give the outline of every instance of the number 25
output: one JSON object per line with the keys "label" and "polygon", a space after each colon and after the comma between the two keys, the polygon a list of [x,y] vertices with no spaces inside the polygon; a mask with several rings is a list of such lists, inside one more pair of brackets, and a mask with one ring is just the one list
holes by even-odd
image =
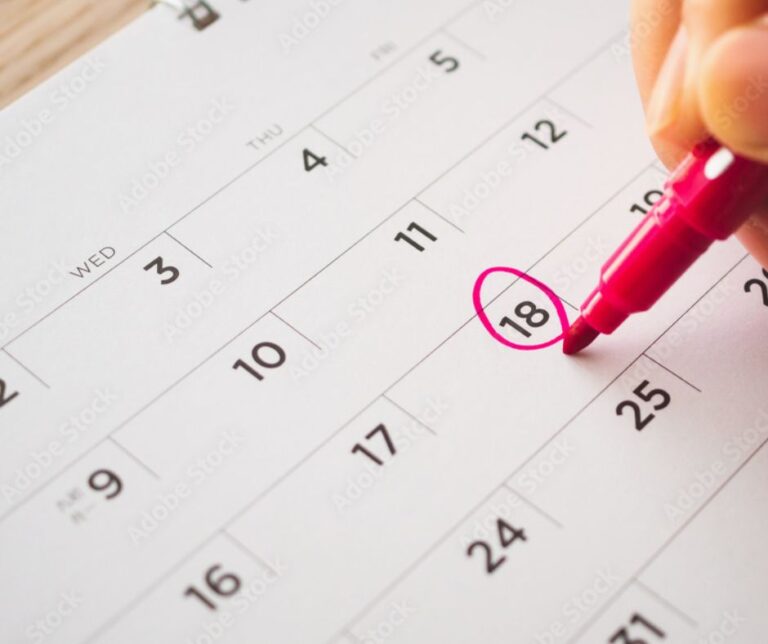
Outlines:
{"label": "number 25", "polygon": [[[651,406],[656,411],[660,411],[668,407],[671,401],[671,396],[667,391],[658,388],[647,391],[646,389],[650,384],[649,380],[645,380],[633,390],[633,394],[642,401],[648,403],[652,403],[655,398],[659,401]],[[634,417],[635,427],[637,431],[641,431],[651,422],[657,417],[654,413],[650,413],[644,416],[640,405],[636,402],[632,400],[624,400],[616,407],[616,414],[621,416],[627,408],[632,410]]]}

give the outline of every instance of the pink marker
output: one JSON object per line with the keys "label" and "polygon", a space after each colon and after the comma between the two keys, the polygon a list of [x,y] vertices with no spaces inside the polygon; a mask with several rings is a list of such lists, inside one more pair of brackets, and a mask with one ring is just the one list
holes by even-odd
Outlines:
{"label": "pink marker", "polygon": [[666,183],[663,195],[633,232],[603,266],[599,285],[581,306],[580,316],[565,334],[563,350],[566,354],[575,354],[588,346],[601,334],[612,334],[631,314],[648,310],[694,263],[716,240],[725,240],[737,230],[759,206],[768,201],[768,166],[737,156],[714,140],[710,139],[696,147]]}

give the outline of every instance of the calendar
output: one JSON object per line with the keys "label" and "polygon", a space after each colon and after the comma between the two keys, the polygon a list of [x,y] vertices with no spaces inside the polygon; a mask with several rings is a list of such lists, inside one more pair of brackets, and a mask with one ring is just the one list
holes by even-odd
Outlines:
{"label": "calendar", "polygon": [[210,0],[175,9],[162,3],[8,108],[0,115],[0,438],[0,641],[10,643],[296,644],[555,643],[623,644],[765,642],[767,581],[768,427],[768,275],[735,243],[718,244],[658,305],[577,357],[563,356],[560,340],[608,255],[659,196],[667,175],[648,143],[631,67],[627,3],[614,0]]}

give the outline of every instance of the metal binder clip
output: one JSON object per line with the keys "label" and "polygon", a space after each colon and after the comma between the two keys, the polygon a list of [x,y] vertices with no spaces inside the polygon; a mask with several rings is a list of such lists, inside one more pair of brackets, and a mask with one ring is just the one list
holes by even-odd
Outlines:
{"label": "metal binder clip", "polygon": [[213,9],[205,0],[153,0],[155,4],[162,4],[170,7],[177,12],[179,19],[189,17],[192,21],[194,27],[199,31],[204,30],[219,18],[220,14]]}

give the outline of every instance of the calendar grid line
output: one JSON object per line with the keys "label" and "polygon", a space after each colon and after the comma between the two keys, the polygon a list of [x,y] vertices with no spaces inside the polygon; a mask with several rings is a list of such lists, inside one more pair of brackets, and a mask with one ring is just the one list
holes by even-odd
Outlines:
{"label": "calendar grid line", "polygon": [[[586,224],[630,185],[650,168],[650,163],[633,176],[623,185],[596,208],[532,264],[525,270],[528,274],[538,265],[582,227]],[[477,318],[477,313],[473,313],[467,320],[452,333],[444,339],[395,381],[384,393],[388,392],[394,387],[463,329]],[[484,310],[496,301],[518,282],[520,278],[516,277],[509,285],[483,305]]]}
{"label": "calendar grid line", "polygon": [[588,65],[612,44],[621,33],[615,34],[584,60],[567,72],[535,99],[527,103],[512,116],[505,121],[444,171],[419,191],[416,196],[419,198],[439,181],[479,151],[509,127],[524,114],[547,97],[551,93]]}
{"label": "calendar grid line", "polygon": [[698,387],[658,361],[646,353],[644,353],[643,356],[650,361],[654,363],[667,372],[699,393],[702,393],[702,390]]}
{"label": "calendar grid line", "polygon": [[[89,288],[112,272],[151,243],[170,230],[226,189],[311,127],[315,127],[315,123],[373,82],[389,69],[401,61],[445,27],[480,3],[480,0],[473,0],[467,6],[393,60],[367,80],[312,120],[309,125],[301,128],[278,144],[263,156],[248,166],[166,227],[62,302],[21,331],[5,343],[2,348],[6,348],[65,306]],[[418,198],[438,181],[485,145],[510,125],[521,115],[590,63],[624,32],[614,35],[577,66],[569,71],[540,96],[529,104],[473,148],[465,155],[417,193]]]}
{"label": "calendar grid line", "polygon": [[416,197],[412,200],[416,203],[420,205],[435,215],[443,221],[457,230],[463,234],[467,234],[462,228],[452,221],[440,213],[435,209],[426,203],[418,197]]}
{"label": "calendar grid line", "polygon": [[14,362],[18,365],[26,372],[46,388],[49,389],[51,388],[49,384],[40,377],[33,371],[12,354],[6,349],[8,348],[3,348],[2,351]]}
{"label": "calendar grid line", "polygon": [[[0,374],[0,407],[22,393],[6,414],[18,440],[7,456],[0,533],[17,554],[1,566],[18,596],[9,629],[94,644],[157,631],[167,640],[227,640],[253,636],[330,644],[477,639],[479,623],[501,637],[582,643],[594,637],[670,639],[703,635],[709,615],[715,632],[758,633],[760,580],[742,575],[749,547],[716,561],[698,546],[728,541],[731,514],[748,546],[759,542],[750,519],[768,450],[760,392],[760,342],[751,353],[727,330],[732,314],[748,322],[765,310],[751,285],[768,292],[747,254],[729,246],[704,260],[625,343],[606,342],[607,354],[563,359],[559,344],[579,312],[583,288],[634,213],[648,213],[669,176],[643,137],[632,76],[627,15],[608,0],[589,0],[590,7],[485,6],[485,0],[460,0],[423,7],[414,17],[372,6],[349,12],[313,5],[304,11],[245,12],[194,39],[151,21],[85,59],[99,63],[60,77],[62,90],[88,85],[106,61],[107,83],[78,97],[78,115],[52,130],[38,113],[45,88],[23,106],[29,116],[10,134],[21,153],[39,138],[63,159],[72,140],[96,157],[111,159],[98,186],[73,204],[67,187],[88,184],[88,164],[38,164],[43,179],[57,168],[65,173],[28,203],[62,202],[58,228],[18,214],[6,315],[0,315],[0,350],[9,374]],[[706,593],[692,581],[664,585],[692,560],[716,576],[720,592]],[[690,442],[686,459],[671,469],[655,457]],[[162,54],[170,46],[190,62],[168,75]],[[126,154],[112,160],[107,132],[119,129]],[[90,230],[90,214],[111,204],[106,228]],[[166,88],[175,82],[162,115],[150,93]],[[656,431],[679,426],[702,432],[664,437]],[[135,66],[135,46],[160,66]],[[695,343],[715,333],[720,341],[702,353]],[[122,568],[121,583],[115,584],[104,561]],[[93,132],[90,113],[107,114]],[[23,184],[11,200],[25,204]]]}
{"label": "calendar grid line", "polygon": [[126,261],[140,252],[150,244],[161,236],[166,231],[161,231],[155,235],[109,268],[48,312],[22,330],[4,344],[2,348],[5,349],[22,337],[76,298],[82,293],[108,275]]}
{"label": "calendar grid line", "polygon": [[329,107],[313,119],[312,123],[316,123],[322,119],[348,100],[380,78],[384,74],[404,59],[410,55],[436,35],[444,28],[460,18],[479,4],[483,0],[471,0],[467,5],[446,20],[438,27],[427,34],[379,70],[372,76],[335,102]]}
{"label": "calendar grid line", "polygon": [[[57,476],[120,430],[186,378],[193,373],[264,317],[266,312],[209,356],[156,396],[152,400],[122,422],[103,439],[66,466],[42,486],[23,501],[9,510],[6,514],[0,517],[0,523],[4,522],[15,510],[26,504],[29,500],[53,481]],[[410,199],[402,205],[335,258],[285,297],[272,308],[276,308],[359,243],[371,234],[408,205],[414,199]],[[611,196],[583,221],[572,230],[532,265],[532,268],[545,258],[561,244],[603,208],[634,180],[648,169],[645,167]],[[247,511],[280,483],[297,469],[324,445],[324,442],[253,500],[224,525],[229,525]],[[385,390],[385,394],[391,389],[414,369],[475,319],[476,315],[473,315],[446,339]],[[329,437],[328,441],[344,428],[341,427]],[[356,416],[364,412],[375,400],[362,409]],[[143,246],[147,245],[163,234],[162,232]],[[453,167],[443,173],[440,178],[450,171]],[[134,254],[142,250],[138,249]]]}
{"label": "calendar grid line", "polygon": [[98,638],[121,620],[126,615],[139,605],[171,575],[177,571],[204,548],[217,533],[215,532],[186,553],[166,570],[166,574],[158,578],[146,587],[131,600],[117,613],[111,616],[83,639],[82,644],[95,644]]}
{"label": "calendar grid line", "polygon": [[121,451],[155,479],[160,481],[161,477],[156,472],[125,446],[113,437],[110,435],[106,438]]}
{"label": "calendar grid line", "polygon": [[[230,541],[236,548],[245,554],[251,559],[266,569],[273,574],[277,575],[277,571],[267,561],[263,559],[255,552],[229,531],[225,529],[222,529],[216,534],[220,534]],[[211,537],[210,541],[215,537]]]}
{"label": "calendar grid line", "polygon": [[470,45],[460,38],[451,32],[446,26],[441,29],[441,33],[474,55],[479,59],[483,61],[487,60],[487,56],[476,48]]}
{"label": "calendar grid line", "polygon": [[679,316],[642,352],[630,363],[607,385],[602,389],[583,407],[548,439],[525,461],[509,476],[515,476],[545,449],[588,407],[611,386],[642,357],[646,354],[655,343],[668,332],[704,298],[725,279],[743,262],[746,257],[743,257],[732,267]]}
{"label": "calendar grid line", "polygon": [[682,533],[720,494],[736,476],[740,474],[743,470],[768,443],[768,437],[762,441],[736,469],[722,481],[702,503],[651,555],[638,569],[633,576],[619,587],[614,595],[596,611],[593,615],[573,637],[569,642],[575,642],[625,591],[639,577],[645,572]]}
{"label": "calendar grid line", "polygon": [[316,348],[322,350],[322,347],[316,342],[308,336],[299,330],[293,325],[272,310],[270,310],[271,315],[272,315],[282,323],[288,327],[301,337],[311,344]]}
{"label": "calendar grid line", "polygon": [[[554,440],[596,400],[629,369],[641,358],[644,352],[643,351],[604,387],[586,404],[580,409],[530,456],[487,495],[483,497],[480,501],[473,505],[471,510],[466,516],[470,516],[497,491],[507,486],[507,481],[518,473],[545,448]],[[460,523],[452,528],[422,555],[415,564],[410,565],[407,573],[400,576],[397,581],[389,584],[385,590],[377,596],[378,598],[371,606],[375,605],[379,600],[404,579],[423,561],[453,533]],[[700,301],[714,288],[730,275],[745,259],[741,258],[738,263],[730,269],[707,291],[671,324],[667,328],[659,337],[661,337],[666,333]],[[348,624],[352,624],[363,616],[367,611],[355,616]],[[626,583],[622,590],[616,592],[618,596],[626,587]],[[768,442],[767,438],[760,446],[764,445]],[[643,568],[636,575],[641,575]],[[652,342],[658,342],[658,338]]]}
{"label": "calendar grid line", "polygon": [[511,492],[520,499],[523,503],[527,505],[558,528],[563,529],[564,527],[562,523],[518,491],[506,480],[502,486]]}
{"label": "calendar grid line", "polygon": [[380,591],[346,622],[344,628],[337,632],[336,636],[353,626],[358,622],[390,592],[395,588],[425,561],[431,554],[451,537],[459,527],[467,521],[477,510],[481,506],[491,498],[504,487],[503,483],[495,487],[470,509],[461,516],[457,521],[453,522],[451,528],[444,533],[440,538],[414,560],[393,580],[387,583],[384,588]]}
{"label": "calendar grid line", "polygon": [[314,122],[310,124],[309,128],[313,130],[328,141],[349,155],[353,160],[359,158],[354,154],[344,145],[337,141],[320,128],[319,128]]}
{"label": "calendar grid line", "polygon": [[[348,639],[354,644],[362,644],[360,639],[349,629],[346,629],[340,634]],[[336,636],[328,643],[335,642]]]}
{"label": "calendar grid line", "polygon": [[291,291],[270,308],[270,311],[278,308],[294,295],[326,270],[353,249],[384,225],[411,203],[412,199],[408,199],[402,204],[349,246],[343,250]]}
{"label": "calendar grid line", "polygon": [[396,65],[448,25],[479,4],[482,0],[474,0],[436,29],[432,30],[416,43],[391,61],[364,82],[360,84],[347,94],[311,120],[306,126],[300,127],[292,134],[276,145],[260,158],[248,165],[234,176],[174,221],[91,281],[18,333],[4,344],[2,348],[6,348],[103,278],[111,273],[126,261],[195,212],[285,146],[339,106],[376,80],[387,71]]}
{"label": "calendar grid line", "polygon": [[437,432],[432,428],[424,422],[418,418],[412,413],[403,407],[385,393],[381,397],[387,401],[413,420],[424,428],[432,434],[437,436]]}
{"label": "calendar grid line", "polygon": [[544,98],[545,101],[548,102],[558,110],[562,112],[583,125],[584,126],[589,129],[594,129],[593,125],[573,111],[565,107],[560,103],[552,98],[548,94]]}
{"label": "calendar grid line", "polygon": [[164,232],[166,236],[167,236],[207,266],[212,269],[214,267],[200,255],[173,235],[166,229]]}
{"label": "calendar grid line", "polygon": [[[351,422],[373,404],[378,397],[373,400],[342,426],[338,429],[319,445],[313,450],[309,453],[291,468],[287,471],[278,479],[274,482],[254,499],[244,508],[242,509],[224,524],[225,528],[233,523],[240,518],[263,498],[266,496],[281,483],[297,470],[308,460],[313,456],[323,447],[329,442]],[[426,552],[423,555],[417,562],[410,567],[407,572],[399,577],[396,581],[392,582],[382,594],[384,594],[393,588],[398,584],[405,578],[410,574],[410,570],[415,569],[420,563],[422,561],[427,558],[432,551],[447,539],[464,520],[474,512],[476,511],[479,506],[490,498],[496,492],[503,487],[506,487],[506,482],[509,477],[508,475],[500,485],[496,487],[476,505],[472,507],[472,508],[462,520],[453,526],[441,539],[441,540]],[[620,374],[616,376],[612,382],[607,385],[591,400],[569,420],[566,426],[572,422],[581,413],[590,405],[614,382],[628,369],[639,359],[639,356],[623,370]],[[583,222],[580,224],[569,233],[569,235],[579,229],[587,220],[593,216],[603,208],[618,194],[628,185],[632,183],[636,178],[642,175],[642,173],[648,168],[645,168],[629,181],[629,182],[613,195]],[[541,261],[558,246],[565,241],[566,237],[561,240],[551,249],[534,264],[534,266]],[[452,335],[447,338],[445,342],[455,335],[468,324],[473,320],[475,316],[471,318],[457,329]],[[559,430],[555,436],[550,437],[550,438],[537,452],[544,448],[548,444],[554,439],[557,434],[565,428],[565,426]],[[173,571],[170,571],[157,580],[156,584],[158,585]],[[214,536],[210,534],[198,547],[199,550],[202,546],[206,543]],[[125,421],[113,431],[116,431],[121,428],[131,420],[136,414],[130,418]],[[399,379],[386,390],[382,397],[386,397],[386,392],[390,390],[390,389],[401,380]],[[123,612],[116,616],[116,620],[119,620],[129,609]],[[385,221],[401,210],[405,206],[403,206],[390,215]],[[248,328],[252,327],[257,322],[265,316],[261,316],[260,318],[247,327]],[[205,363],[201,363],[186,375],[189,375],[203,364]],[[367,610],[354,618],[354,620],[358,619],[367,612],[368,608]],[[525,466],[523,465],[509,476],[515,476],[513,475]],[[714,288],[721,281],[725,278],[725,276],[720,280],[711,288]],[[237,337],[238,337],[248,329],[245,329],[239,333]],[[726,275],[736,268],[738,264],[732,268]],[[419,364],[424,360],[429,357],[430,354],[420,361]],[[674,325],[678,321],[676,320],[669,328]],[[234,338],[227,343],[227,344],[231,343],[234,339]],[[163,396],[166,392],[165,392],[158,397],[158,398]],[[378,600],[370,605],[375,605]],[[743,257],[739,262],[739,264],[743,261]],[[175,386],[174,383],[169,389]],[[658,341],[658,337],[654,342]],[[375,228],[377,228],[382,224],[378,224],[380,225]],[[695,304],[690,307],[691,309]],[[0,521],[5,518],[4,516]],[[374,231],[370,231],[369,234]],[[514,494],[517,494],[516,490]],[[350,624],[354,622],[348,622]],[[211,357],[211,355],[206,361]],[[703,297],[707,294],[706,294],[701,297]]]}
{"label": "calendar grid line", "polygon": [[673,612],[677,614],[682,619],[688,623],[691,627],[696,628],[698,627],[698,623],[685,612],[679,608],[665,597],[638,578],[634,578],[633,583],[649,595],[652,596],[661,603],[668,607]]}

